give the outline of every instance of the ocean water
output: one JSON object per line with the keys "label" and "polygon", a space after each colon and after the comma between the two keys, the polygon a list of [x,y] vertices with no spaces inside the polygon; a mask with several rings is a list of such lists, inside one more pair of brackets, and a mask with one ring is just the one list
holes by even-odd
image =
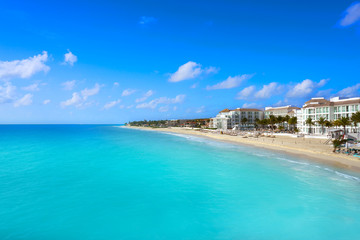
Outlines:
{"label": "ocean water", "polygon": [[306,239],[317,240],[353,240],[360,239],[360,179],[359,174],[260,149],[236,146],[194,137],[128,129],[102,125],[1,125],[0,130],[0,239],[29,239],[33,240],[62,239],[72,240],[103,239],[172,239],[207,239],[302,240]]}

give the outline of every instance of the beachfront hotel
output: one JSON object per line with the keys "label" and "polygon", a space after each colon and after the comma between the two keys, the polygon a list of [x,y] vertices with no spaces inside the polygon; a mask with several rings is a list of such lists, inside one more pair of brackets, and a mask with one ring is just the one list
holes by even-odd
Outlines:
{"label": "beachfront hotel", "polygon": [[[296,111],[297,121],[298,119],[297,127],[301,133],[323,134],[327,134],[328,128],[323,128],[316,122],[322,117],[329,121],[333,121],[339,119],[343,117],[351,118],[352,114],[360,110],[360,97],[352,98],[346,98],[342,99],[339,97],[334,97],[329,100],[324,99],[323,97],[313,98],[305,103],[301,109]],[[305,121],[309,118],[313,119],[314,125],[312,126],[307,125]],[[352,126],[347,126],[346,129],[347,132],[354,132],[357,130]]]}
{"label": "beachfront hotel", "polygon": [[211,118],[210,121],[210,127],[224,130],[229,129],[250,129],[254,128],[257,119],[261,120],[262,118],[263,120],[264,115],[263,111],[258,109],[242,108],[238,108],[233,110],[225,109],[219,112],[219,113],[215,118]]}
{"label": "beachfront hotel", "polygon": [[300,108],[294,106],[288,105],[289,106],[275,107],[265,107],[264,116],[264,118],[269,118],[270,115],[272,115],[276,117],[280,116],[285,117],[287,114],[289,117],[293,117],[296,116],[296,111],[300,109]]}
{"label": "beachfront hotel", "polygon": [[[214,118],[210,118],[210,127],[224,130],[231,129],[250,130],[254,128],[256,119],[262,120],[260,119],[268,118],[272,115],[276,117],[280,116],[284,117],[287,115],[291,117],[297,117],[297,127],[300,133],[310,134],[327,134],[329,130],[325,127],[321,127],[317,122],[321,117],[329,121],[333,121],[344,117],[351,118],[352,114],[360,110],[360,97],[352,98],[346,98],[334,97],[327,100],[321,96],[317,98],[313,98],[306,102],[301,108],[289,105],[288,106],[274,107],[266,107],[264,111],[257,109],[252,109],[238,108],[233,110],[225,109],[219,112],[219,114]],[[352,126],[347,126],[346,129],[348,133],[355,132],[357,129]],[[309,117],[313,120],[314,125],[310,126],[305,123]],[[246,123],[242,123],[241,119],[247,118]]]}

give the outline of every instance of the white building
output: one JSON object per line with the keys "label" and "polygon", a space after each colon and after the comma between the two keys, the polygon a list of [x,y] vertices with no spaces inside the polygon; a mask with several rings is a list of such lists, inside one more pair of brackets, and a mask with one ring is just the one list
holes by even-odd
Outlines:
{"label": "white building", "polygon": [[[257,119],[263,119],[263,111],[258,109],[238,108],[233,110],[225,109],[219,112],[219,113],[215,118],[211,118],[210,121],[210,127],[220,129],[226,130],[227,129],[250,129],[254,128]],[[245,123],[242,122],[242,119],[246,119]]]}
{"label": "white building", "polygon": [[289,106],[273,107],[266,107],[264,113],[264,118],[269,118],[270,115],[274,115],[276,117],[280,116],[284,117],[287,115],[291,117],[293,117],[296,115],[296,111],[300,109],[300,108],[294,106],[288,105]]}
{"label": "white building", "polygon": [[[296,111],[296,115],[298,119],[297,127],[301,133],[323,134],[322,133],[323,130],[326,135],[327,132],[327,128],[321,129],[321,126],[316,122],[322,117],[329,121],[333,121],[338,119],[342,117],[346,117],[351,118],[351,115],[356,112],[360,110],[360,97],[354,98],[350,98],[342,99],[338,97],[331,98],[330,100],[327,100],[321,97],[322,98],[313,98],[305,103],[301,109]],[[311,118],[315,125],[311,126],[306,125],[306,119]],[[347,132],[353,132],[357,130],[351,126],[347,126]]]}

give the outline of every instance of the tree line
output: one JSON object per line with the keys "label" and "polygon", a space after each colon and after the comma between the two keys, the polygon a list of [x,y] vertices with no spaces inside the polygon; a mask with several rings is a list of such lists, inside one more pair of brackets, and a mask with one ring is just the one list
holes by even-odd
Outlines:
{"label": "tree line", "polygon": [[330,121],[322,117],[320,117],[317,121],[313,121],[313,119],[309,117],[309,118],[306,119],[305,124],[309,126],[310,127],[310,134],[312,129],[311,127],[317,124],[321,126],[321,133],[324,134],[324,129],[325,127],[329,129],[331,127],[342,127],[343,129],[344,135],[346,132],[346,127],[348,126],[352,126],[352,125],[356,128],[357,126],[360,122],[360,113],[359,111],[355,113],[349,118],[347,117],[342,117],[336,120],[332,121]]}

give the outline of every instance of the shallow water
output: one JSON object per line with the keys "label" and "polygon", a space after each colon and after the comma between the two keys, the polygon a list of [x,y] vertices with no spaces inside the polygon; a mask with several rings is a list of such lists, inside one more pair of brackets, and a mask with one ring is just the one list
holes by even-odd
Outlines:
{"label": "shallow water", "polygon": [[360,179],[357,173],[349,172],[301,159],[261,149],[231,145],[196,137],[126,129],[101,125],[0,125],[0,239],[284,239],[360,239]]}

